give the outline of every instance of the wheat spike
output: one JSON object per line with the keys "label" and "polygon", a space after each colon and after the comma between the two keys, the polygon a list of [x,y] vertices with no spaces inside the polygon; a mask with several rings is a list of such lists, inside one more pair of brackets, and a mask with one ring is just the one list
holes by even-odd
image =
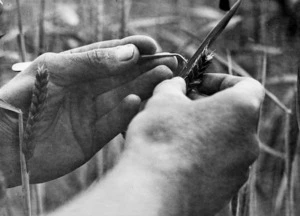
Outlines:
{"label": "wheat spike", "polygon": [[187,92],[188,94],[191,90],[196,89],[197,86],[201,84],[203,77],[203,75],[208,67],[210,65],[213,58],[213,53],[210,53],[206,47],[201,54],[196,62],[196,63],[186,77],[184,78],[187,86]]}
{"label": "wheat spike", "polygon": [[44,66],[40,66],[37,71],[36,78],[33,90],[30,108],[29,109],[29,113],[26,125],[24,136],[24,142],[23,151],[25,155],[27,161],[33,156],[33,152],[35,147],[35,145],[31,142],[34,137],[34,129],[36,125],[36,124],[40,119],[41,113],[44,108],[45,103],[47,95],[48,86],[49,78],[48,71]]}

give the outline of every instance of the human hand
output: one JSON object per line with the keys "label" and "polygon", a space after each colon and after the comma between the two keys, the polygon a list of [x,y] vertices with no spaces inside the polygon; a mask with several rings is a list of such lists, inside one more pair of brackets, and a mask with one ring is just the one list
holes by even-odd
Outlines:
{"label": "human hand", "polygon": [[[257,128],[260,108],[264,95],[264,91],[260,84],[252,79],[219,74],[205,74],[203,83],[199,91],[210,96],[197,100],[192,100],[185,96],[186,87],[183,79],[177,77],[159,84],[155,89],[153,95],[148,101],[144,110],[135,117],[130,124],[127,132],[126,143],[127,148],[124,154],[128,156],[145,170],[163,176],[168,182],[164,188],[165,200],[165,206],[176,206],[180,208],[179,212],[191,215],[213,215],[221,209],[247,180],[249,167],[258,156],[259,149],[257,143]],[[168,194],[166,187],[173,187]],[[176,204],[168,205],[174,199]]]}
{"label": "human hand", "polygon": [[[156,43],[148,37],[142,36],[134,36],[119,40],[105,41],[57,54],[51,53],[45,54],[39,57],[27,68],[0,90],[0,98],[20,109],[27,115],[30,103],[33,85],[38,67],[43,66],[48,69],[49,75],[48,94],[45,107],[42,113],[40,122],[35,127],[33,143],[36,145],[33,156],[28,163],[32,183],[48,181],[63,175],[77,168],[88,160],[110,140],[126,128],[131,119],[138,112],[140,100],[150,96],[154,87],[163,80],[172,77],[172,71],[178,66],[175,58],[165,58],[139,62],[139,54],[152,54],[156,52]],[[5,112],[1,120],[1,159],[0,168],[5,174],[9,186],[14,186],[20,184],[19,146],[17,132],[17,117],[9,112]]]}

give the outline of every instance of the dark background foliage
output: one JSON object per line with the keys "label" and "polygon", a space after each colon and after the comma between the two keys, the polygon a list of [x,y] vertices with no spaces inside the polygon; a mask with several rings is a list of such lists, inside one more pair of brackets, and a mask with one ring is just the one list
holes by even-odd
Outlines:
{"label": "dark background foliage", "polygon": [[[251,76],[263,83],[270,94],[266,98],[262,111],[261,120],[259,131],[261,146],[261,154],[259,159],[251,169],[250,179],[233,200],[230,205],[221,212],[218,216],[237,215],[265,215],[299,215],[299,168],[298,131],[294,107],[295,103],[296,75],[299,67],[298,60],[300,44],[300,0],[246,0],[242,5],[238,13],[229,24],[225,31],[216,42],[212,49],[217,54],[208,72],[232,73],[236,75]],[[222,16],[225,12],[219,9],[219,1],[204,0],[200,1],[192,0],[157,0],[149,1],[119,0],[115,1],[95,0],[55,0],[51,1],[39,0],[20,0],[22,23],[25,38],[26,56],[27,61],[32,60],[44,52],[58,52],[101,40],[113,39],[135,34],[144,34],[149,35],[157,40],[163,51],[177,52],[188,58],[192,55],[203,38]],[[119,136],[112,141],[87,164],[72,173],[52,182],[32,186],[32,200],[34,213],[53,210],[99,179],[117,160],[122,149],[123,138]],[[12,64],[22,61],[20,50],[17,6],[15,0],[4,0],[0,20],[0,85],[4,84],[16,74],[11,69]],[[17,215],[22,215],[21,194],[20,188],[7,189],[7,198],[1,203],[3,214],[8,216]],[[286,114],[290,108],[292,114]],[[235,2],[230,0],[231,5]]]}

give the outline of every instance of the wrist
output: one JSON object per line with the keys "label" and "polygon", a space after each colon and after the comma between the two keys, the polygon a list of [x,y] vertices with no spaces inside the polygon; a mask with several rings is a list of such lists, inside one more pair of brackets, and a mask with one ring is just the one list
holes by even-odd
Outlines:
{"label": "wrist", "polygon": [[[105,185],[113,185],[113,191],[109,190],[110,195],[106,199],[114,200],[114,197],[119,197],[126,194],[125,201],[123,199],[121,203],[125,203],[124,212],[128,212],[128,215],[156,215],[154,216],[162,215],[166,216],[171,215],[182,215],[184,207],[184,198],[182,188],[180,185],[180,178],[171,172],[167,172],[162,169],[157,169],[148,165],[142,161],[138,161],[136,157],[129,152],[125,151],[118,164],[104,180],[99,189],[102,190]],[[126,213],[122,215],[127,215]]]}
{"label": "wrist", "polygon": [[[169,205],[175,205],[180,208],[178,211],[184,210],[180,215],[188,213],[191,215],[213,215],[229,202],[232,196],[238,192],[238,190],[244,183],[247,180],[248,174],[243,172],[238,175],[229,175],[226,173],[221,173],[213,167],[213,164],[201,162],[203,160],[199,154],[197,159],[192,157],[196,155],[186,153],[182,154],[185,149],[181,149],[181,154],[178,155],[178,149],[175,150],[170,147],[170,143],[144,143],[140,144],[127,142],[127,147],[124,153],[131,160],[131,164],[140,167],[140,169],[158,176],[160,176],[162,188],[169,191],[164,198]],[[214,196],[214,200],[210,198]]]}

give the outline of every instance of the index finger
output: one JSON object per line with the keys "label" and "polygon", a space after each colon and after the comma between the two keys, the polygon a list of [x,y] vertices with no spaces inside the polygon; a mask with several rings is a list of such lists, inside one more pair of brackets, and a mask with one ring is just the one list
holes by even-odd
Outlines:
{"label": "index finger", "polygon": [[205,95],[210,95],[214,94],[218,92],[226,89],[232,87],[238,83],[244,80],[246,78],[241,77],[224,74],[212,73],[207,73],[203,75],[203,81],[199,87],[198,90],[202,93],[207,94]]}
{"label": "index finger", "polygon": [[254,105],[255,107],[259,107],[262,102],[264,98],[264,89],[261,84],[257,81],[251,78],[245,77],[241,77],[224,74],[216,74],[208,73],[204,75],[202,83],[198,90],[203,93],[209,95],[215,94],[214,97],[218,97],[225,100],[239,101]]}

